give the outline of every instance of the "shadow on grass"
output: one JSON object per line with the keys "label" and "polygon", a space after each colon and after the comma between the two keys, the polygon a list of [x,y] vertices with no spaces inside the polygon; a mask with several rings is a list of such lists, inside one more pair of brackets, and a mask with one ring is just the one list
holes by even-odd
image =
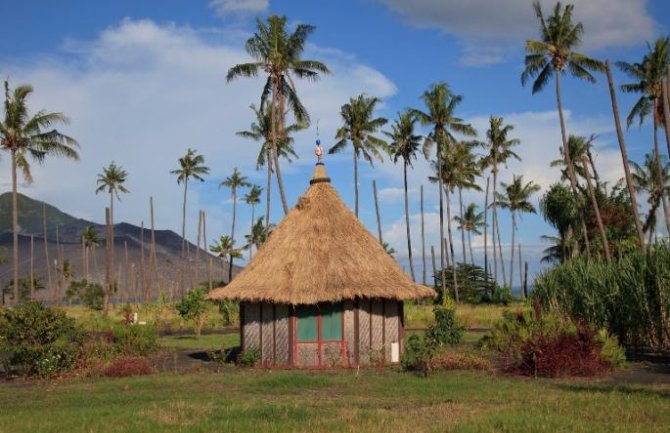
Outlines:
{"label": "shadow on grass", "polygon": [[202,351],[195,351],[188,354],[188,357],[198,361],[207,362],[215,362],[229,364],[234,364],[238,357],[241,352],[241,346],[236,346],[229,349],[220,350]]}
{"label": "shadow on grass", "polygon": [[619,393],[631,396],[635,396],[658,397],[670,400],[670,390],[660,390],[650,389],[645,387],[617,384],[556,384],[555,387],[565,391],[580,393],[605,394],[614,393]]}

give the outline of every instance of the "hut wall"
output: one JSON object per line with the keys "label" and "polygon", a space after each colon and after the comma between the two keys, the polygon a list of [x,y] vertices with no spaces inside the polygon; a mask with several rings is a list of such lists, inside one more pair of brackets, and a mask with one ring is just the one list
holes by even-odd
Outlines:
{"label": "hut wall", "polygon": [[384,360],[384,301],[376,299],[371,302],[371,341],[370,345],[371,355],[371,362],[378,362]]}
{"label": "hut wall", "polygon": [[392,300],[384,300],[384,321],[385,339],[384,343],[385,359],[387,363],[390,363],[392,359],[391,353],[392,343],[396,343],[403,344],[400,340],[400,333],[399,302]]}
{"label": "hut wall", "polygon": [[[392,343],[398,343],[402,351],[402,303],[394,300],[362,299],[358,302],[358,311],[354,311],[353,315],[358,314],[358,361],[361,365],[392,362]],[[349,366],[357,365],[355,354],[348,359],[353,359],[353,364],[350,360]],[[349,351],[349,341],[347,341],[347,350]],[[347,340],[352,337],[347,335]]]}
{"label": "hut wall", "polygon": [[371,301],[366,299],[361,299],[359,302],[358,314],[359,318],[358,320],[359,332],[359,362],[362,366],[370,363],[370,341],[371,305]]}
{"label": "hut wall", "polygon": [[244,311],[242,329],[244,346],[241,350],[247,350],[255,348],[260,350],[261,344],[261,327],[260,322],[261,309],[259,303],[249,303],[245,302],[240,306]]}
{"label": "hut wall", "polygon": [[344,333],[346,356],[346,365],[352,367],[356,365],[355,354],[356,354],[355,345],[355,322],[354,301],[344,301]]}
{"label": "hut wall", "polygon": [[289,339],[289,309],[288,305],[283,304],[275,305],[275,364],[280,365],[289,365],[289,354],[290,350]]}
{"label": "hut wall", "polygon": [[279,365],[289,365],[289,306],[284,304],[254,303],[245,302],[240,305],[243,311],[241,315],[242,327],[241,331],[243,343],[242,350],[261,349],[261,363],[266,366]]}
{"label": "hut wall", "polygon": [[273,305],[268,303],[261,303],[261,354],[262,352],[261,361],[263,365],[270,365],[274,364],[274,322]]}

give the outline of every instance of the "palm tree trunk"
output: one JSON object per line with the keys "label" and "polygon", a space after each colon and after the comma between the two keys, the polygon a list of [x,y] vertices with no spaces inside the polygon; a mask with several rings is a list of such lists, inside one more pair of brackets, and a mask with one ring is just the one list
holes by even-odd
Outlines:
{"label": "palm tree trunk", "polygon": [[[500,234],[498,214],[497,211],[497,201],[496,197],[497,191],[497,167],[496,165],[493,175],[493,213],[492,217],[493,227],[492,235],[493,245],[494,267],[495,281],[498,282],[497,264],[499,259],[502,275],[503,285],[506,280],[506,274],[502,251],[502,247]],[[497,244],[497,254],[496,256],[496,246]],[[497,243],[496,240],[496,234],[497,236]]]}
{"label": "palm tree trunk", "polygon": [[631,202],[631,206],[634,218],[638,240],[641,249],[644,249],[645,242],[643,229],[639,213],[637,202],[637,196],[632,178],[622,129],[620,119],[614,81],[613,82],[609,59],[605,64],[609,87],[615,124],[625,175],[626,182]]}
{"label": "palm tree trunk", "polygon": [[34,236],[35,235],[31,234],[30,247],[30,301],[34,300],[35,289],[35,285],[34,262]]}
{"label": "palm tree trunk", "polygon": [[380,211],[377,192],[376,181],[374,180],[372,181],[373,185],[373,199],[374,197],[376,215],[378,235],[379,242],[383,245],[383,239],[381,221]]}
{"label": "palm tree trunk", "polygon": [[666,143],[668,151],[668,155],[670,156],[670,103],[669,96],[670,98],[668,87],[670,84],[670,65],[668,65],[667,72],[667,79],[662,80],[662,90],[664,121],[665,129],[664,127],[666,138]]}
{"label": "palm tree trunk", "polygon": [[520,291],[520,297],[523,301],[525,298],[525,292],[524,288],[526,284],[525,283],[525,276],[523,272],[523,265],[521,249],[521,243],[519,243],[518,246],[518,256],[519,270],[520,288],[519,293]]}
{"label": "palm tree trunk", "polygon": [[408,250],[410,273],[413,281],[416,281],[413,264],[412,252],[411,241],[411,236],[409,216],[408,197],[407,169],[407,161],[405,161],[403,165],[404,183],[404,206],[405,210],[406,230]]}
{"label": "palm tree trunk", "polygon": [[[654,150],[658,173],[663,173],[661,162],[659,145],[658,140],[658,120],[656,114],[658,111],[659,106],[659,102],[657,98],[653,102],[653,120],[654,118],[653,130]],[[666,189],[662,187],[661,194],[661,199],[663,206],[664,217],[667,231],[670,235],[670,209],[668,206]]]}
{"label": "palm tree trunk", "polygon": [[146,289],[145,298],[145,302],[149,301],[151,297],[152,291],[155,288],[153,287],[157,282],[157,275],[156,268],[157,264],[156,249],[155,230],[154,221],[154,214],[153,197],[150,197],[150,206],[151,240],[150,265],[150,283]]}
{"label": "palm tree trunk", "polygon": [[[466,247],[465,238],[465,231],[464,227],[461,231],[462,250],[463,264],[467,263]],[[464,211],[464,209],[462,197],[462,189],[460,186],[458,189],[459,203],[460,215],[461,221],[463,221]]]}
{"label": "palm tree trunk", "polygon": [[[278,86],[277,77],[272,77],[272,95],[271,118],[272,126],[271,124],[272,138],[272,150],[271,154],[275,165],[275,172],[283,208],[285,216],[288,212],[288,206],[285,197],[278,159],[278,136],[277,125],[278,121],[276,112],[279,105],[278,94]],[[280,111],[279,116],[282,116]]]}
{"label": "palm tree trunk", "polygon": [[470,256],[470,263],[474,268],[474,262],[475,264],[474,257],[472,243],[472,239],[471,232],[469,229],[467,235],[468,240]]}
{"label": "palm tree trunk", "polygon": [[452,260],[452,276],[454,288],[454,295],[456,303],[460,302],[459,301],[459,294],[457,277],[456,266],[456,261],[453,244],[452,226],[451,221],[452,221],[449,190],[449,185],[447,185],[447,190],[445,193],[447,197],[446,201],[447,207],[447,220],[448,228],[449,246],[449,250]]}
{"label": "palm tree trunk", "polygon": [[503,253],[500,230],[499,221],[497,217],[497,211],[496,213],[496,230],[498,250],[499,257],[501,269],[502,271],[502,280],[504,285],[507,280],[506,277],[506,271],[505,264],[503,258]]}
{"label": "palm tree trunk", "polygon": [[436,141],[436,160],[438,168],[438,182],[439,204],[439,217],[440,239],[440,259],[441,281],[441,289],[445,299],[446,299],[446,287],[445,250],[443,241],[444,237],[444,210],[443,187],[442,160],[442,154],[441,150],[442,144],[439,135]]}
{"label": "palm tree trunk", "polygon": [[431,252],[431,258],[432,268],[433,284],[434,286],[434,279],[437,271],[436,267],[435,250],[433,245],[432,244],[430,248]]}
{"label": "palm tree trunk", "polygon": [[488,211],[489,195],[490,177],[487,176],[487,180],[485,194],[484,220],[484,268],[485,286],[488,290],[488,236]]}
{"label": "palm tree trunk", "polygon": [[358,219],[359,211],[359,200],[358,177],[358,173],[357,154],[355,149],[354,152],[354,179],[355,201],[355,214]]}
{"label": "palm tree trunk", "polygon": [[111,273],[112,271],[110,258],[111,244],[110,238],[111,236],[111,213],[110,208],[105,208],[106,230],[106,240],[105,244],[106,248],[106,253],[105,280],[105,288],[103,296],[103,315],[107,318],[109,307],[109,300],[112,289]]}
{"label": "palm tree trunk", "polygon": [[283,185],[283,183],[278,156],[278,149],[275,147],[273,150],[273,155],[275,167],[275,171],[276,175],[281,199],[284,212],[285,216],[288,213],[289,209],[287,202]]}
{"label": "palm tree trunk", "polygon": [[[146,291],[147,283],[147,276],[145,258],[145,250],[144,231],[145,233],[144,221],[141,222],[140,245],[140,268],[141,282],[142,288],[141,286],[142,297],[144,297]],[[135,288],[137,289],[137,282]]]}
{"label": "palm tree trunk", "polygon": [[577,188],[577,183],[573,165],[572,164],[569,152],[567,135],[563,113],[560,86],[560,73],[558,70],[555,75],[556,95],[557,103],[563,148],[563,154],[568,171],[572,191],[578,211],[584,239],[587,256],[590,256],[590,247],[584,213],[584,211]]}
{"label": "palm tree trunk", "polygon": [[200,280],[200,260],[201,240],[202,218],[202,210],[199,210],[198,214],[197,235],[197,243],[195,259],[195,283],[199,288]]}
{"label": "palm tree trunk", "polygon": [[269,146],[267,149],[267,174],[266,197],[266,206],[265,223],[265,227],[266,231],[269,230],[270,220],[270,214],[271,192],[271,188],[272,166],[272,151]]}
{"label": "palm tree trunk", "polygon": [[186,292],[185,287],[185,274],[187,266],[186,263],[186,255],[185,222],[186,216],[187,198],[188,180],[187,176],[184,182],[183,208],[182,209],[182,236],[181,267],[180,278],[179,280],[181,285],[180,290],[181,296],[184,297]]}
{"label": "palm tree trunk", "polygon": [[232,192],[233,206],[233,212],[231,234],[231,253],[229,257],[228,281],[228,282],[232,281],[233,260],[233,256],[232,252],[234,248],[234,244],[235,240],[234,238],[235,234],[236,210],[236,204],[237,200],[236,191],[236,187],[233,186]]}
{"label": "palm tree trunk", "polygon": [[513,278],[514,268],[513,268],[515,252],[515,237],[516,225],[515,212],[513,209],[511,213],[512,225],[512,234],[511,238],[510,257],[510,271],[509,288],[511,292],[513,285]]}
{"label": "palm tree trunk", "polygon": [[52,285],[52,281],[50,263],[48,248],[47,231],[47,221],[46,204],[43,204],[43,239],[45,255],[48,290],[52,290],[53,289]]}
{"label": "palm tree trunk", "polygon": [[604,227],[600,212],[599,206],[597,200],[593,186],[591,181],[591,177],[587,163],[583,159],[582,165],[585,175],[587,186],[587,190],[590,197],[596,218],[597,223],[603,243],[604,252],[607,261],[610,261],[611,259],[609,244],[606,231]]}
{"label": "palm tree trunk", "polygon": [[[253,233],[255,206],[253,203],[251,206],[252,207],[251,214],[251,219],[250,234],[254,234]],[[253,242],[249,242],[249,261],[250,261],[253,255]]]}
{"label": "palm tree trunk", "polygon": [[423,285],[426,285],[426,281],[427,277],[426,272],[426,258],[425,239],[425,235],[424,212],[424,201],[423,184],[420,187],[420,199],[421,221],[421,229],[422,251],[422,281]]}
{"label": "palm tree trunk", "polygon": [[18,203],[17,180],[17,171],[16,150],[12,149],[11,153],[12,165],[12,227],[13,249],[13,279],[14,303],[19,304],[19,259],[18,236]]}

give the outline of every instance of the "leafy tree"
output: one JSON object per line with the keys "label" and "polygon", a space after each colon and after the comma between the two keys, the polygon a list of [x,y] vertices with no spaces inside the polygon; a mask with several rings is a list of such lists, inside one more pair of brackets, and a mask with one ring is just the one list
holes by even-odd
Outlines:
{"label": "leafy tree", "polygon": [[476,212],[478,207],[475,203],[470,203],[462,216],[456,216],[455,219],[458,224],[458,229],[468,234],[468,241],[471,261],[471,265],[474,265],[474,258],[472,246],[471,234],[480,235],[483,233],[478,229],[484,227],[484,211],[480,212]]}
{"label": "leafy tree", "polygon": [[315,26],[307,24],[298,24],[291,34],[287,28],[287,20],[285,16],[270,15],[265,22],[258,18],[256,22],[258,30],[247,41],[245,47],[247,53],[256,61],[235,65],[229,69],[226,77],[228,82],[239,77],[256,77],[261,71],[268,74],[261,96],[261,104],[260,111],[264,113],[270,96],[271,130],[271,152],[284,212],[288,214],[288,205],[285,197],[279,162],[278,142],[284,134],[286,106],[287,103],[298,123],[308,125],[310,119],[307,111],[300,100],[292,77],[314,81],[318,80],[321,73],[326,74],[331,73],[323,63],[313,60],[305,60],[301,58],[309,35],[315,30]]}
{"label": "leafy tree", "polygon": [[[231,240],[234,244],[235,234],[236,213],[237,195],[237,189],[253,186],[247,181],[247,177],[241,175],[237,168],[234,168],[232,175],[230,176],[220,183],[219,188],[223,187],[227,187],[231,189],[231,195],[233,202],[233,213],[231,233]],[[229,281],[233,280],[232,279],[233,257],[231,255],[229,262]]]}
{"label": "leafy tree", "polygon": [[274,228],[274,224],[270,224],[269,230],[264,226],[262,217],[259,217],[255,224],[253,224],[252,228],[250,233],[244,236],[247,242],[244,248],[250,249],[254,246],[258,251],[262,245],[267,239],[271,233]]}
{"label": "leafy tree", "polygon": [[341,117],[344,125],[338,129],[335,138],[340,140],[328,150],[330,154],[337,153],[343,150],[349,140],[353,147],[355,203],[355,213],[358,218],[359,211],[358,168],[358,160],[361,156],[373,166],[373,159],[383,160],[381,151],[386,151],[387,143],[374,135],[381,127],[387,123],[387,119],[380,117],[374,117],[374,110],[381,101],[378,97],[368,97],[364,94],[360,94],[341,107]]}
{"label": "leafy tree", "polygon": [[[249,192],[244,196],[245,203],[251,206],[251,232],[253,232],[255,217],[255,206],[260,203],[261,199],[262,189],[260,186],[253,184]],[[253,247],[250,244],[249,249],[249,260],[251,260]]]}
{"label": "leafy tree", "polygon": [[209,305],[204,296],[204,291],[200,289],[196,289],[191,291],[179,302],[174,306],[179,314],[184,320],[192,322],[194,326],[196,334],[196,338],[199,339],[201,335],[201,330],[204,323],[205,315],[208,309]]}
{"label": "leafy tree", "polygon": [[127,193],[131,192],[124,185],[127,180],[128,174],[121,166],[117,166],[113,160],[108,167],[103,167],[103,172],[99,174],[98,173],[96,194],[103,192],[107,192],[110,196],[110,224],[114,226],[114,198],[121,201],[119,193]]}
{"label": "leafy tree", "polygon": [[[77,141],[53,128],[54,124],[68,124],[68,118],[61,113],[41,110],[31,116],[28,109],[27,99],[33,92],[33,88],[28,85],[23,85],[16,88],[11,93],[9,83],[6,79],[4,85],[5,92],[4,117],[0,123],[0,149],[9,153],[11,160],[12,188],[13,281],[19,281],[18,220],[18,183],[17,170],[21,169],[24,179],[28,182],[32,182],[30,159],[41,164],[49,157],[64,157],[74,160],[78,160],[79,156],[76,150],[79,146]],[[14,298],[19,300],[18,287],[16,284]]]}
{"label": "leafy tree", "polygon": [[104,289],[101,284],[85,279],[80,280],[75,280],[71,281],[66,291],[65,296],[66,301],[73,303],[80,303],[93,310],[99,311],[103,310]]}
{"label": "leafy tree", "polygon": [[[652,155],[646,153],[644,163],[640,165],[634,162],[630,162],[633,167],[633,180],[636,190],[648,193],[647,201],[650,206],[647,216],[644,222],[643,227],[648,236],[648,243],[651,243],[652,237],[656,230],[657,219],[657,215],[659,208],[663,203],[663,195],[670,193],[670,163],[665,162],[664,158],[656,158]],[[658,159],[661,163],[659,167]]]}
{"label": "leafy tree", "polygon": [[[234,240],[228,235],[222,235],[219,241],[213,245],[210,246],[210,251],[216,254],[221,258],[223,265],[225,257],[234,258],[241,258],[242,256],[240,249],[235,248],[234,244],[235,244]],[[229,263],[229,268],[232,268],[232,263]],[[229,278],[228,283],[231,282]]]}
{"label": "leafy tree", "polygon": [[[7,296],[15,302],[22,303],[27,302],[31,300],[31,290],[30,277],[28,276],[27,278],[19,279],[18,290],[18,301],[16,295],[17,291],[14,285],[14,279],[8,281],[2,291],[3,305],[5,296]],[[41,290],[46,288],[43,281],[38,278],[34,278],[32,286],[33,290]]]}
{"label": "leafy tree", "polygon": [[81,238],[84,249],[85,258],[84,259],[85,263],[85,267],[84,274],[87,279],[89,275],[89,261],[90,253],[91,249],[97,248],[100,244],[100,242],[97,231],[90,225],[86,225],[82,230]]}
{"label": "leafy tree", "polygon": [[560,183],[555,183],[547,190],[541,199],[539,206],[545,221],[555,228],[558,232],[558,237],[553,237],[543,236],[544,240],[552,242],[554,244],[545,250],[545,257],[541,260],[551,262],[558,261],[562,262],[571,259],[579,250],[579,246],[576,240],[576,232],[578,229],[578,215],[574,197],[568,187]]}
{"label": "leafy tree", "polygon": [[409,259],[409,263],[412,279],[416,281],[413,264],[410,227],[409,215],[408,196],[407,168],[412,166],[412,159],[416,159],[416,153],[419,151],[421,136],[415,133],[416,118],[411,111],[407,111],[398,115],[398,118],[391,127],[393,131],[385,133],[391,141],[389,144],[389,152],[395,164],[402,159],[403,165],[404,193],[405,218]]}

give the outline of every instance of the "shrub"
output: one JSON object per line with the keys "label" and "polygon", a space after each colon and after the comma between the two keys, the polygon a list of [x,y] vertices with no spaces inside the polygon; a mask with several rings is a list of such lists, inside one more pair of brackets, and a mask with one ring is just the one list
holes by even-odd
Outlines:
{"label": "shrub", "polygon": [[80,303],[93,310],[100,311],[103,309],[104,288],[101,284],[85,279],[80,280],[73,280],[67,289],[65,294],[65,298],[68,302],[75,303]]}
{"label": "shrub", "polygon": [[404,352],[401,357],[401,367],[405,370],[419,372],[427,377],[431,370],[431,360],[436,351],[436,346],[430,342],[427,338],[425,339],[416,334],[411,334],[405,342]]}
{"label": "shrub", "polygon": [[126,377],[133,376],[148,375],[153,373],[153,368],[147,359],[143,357],[129,356],[117,358],[110,362],[104,370],[104,375],[110,377]]}
{"label": "shrub", "polygon": [[192,322],[195,329],[196,337],[199,338],[200,336],[205,314],[209,306],[207,302],[204,298],[204,291],[201,289],[195,289],[188,293],[175,307],[180,316],[185,320]]}
{"label": "shrub", "polygon": [[464,331],[464,327],[459,324],[456,318],[455,309],[440,307],[435,307],[433,311],[435,318],[435,323],[428,328],[426,332],[426,340],[431,343],[437,346],[453,346],[459,344],[462,339]]}
{"label": "shrub", "polygon": [[142,356],[147,355],[157,350],[158,346],[158,336],[155,330],[149,326],[135,325],[119,325],[113,329],[113,343],[119,354],[127,356]]}
{"label": "shrub", "polygon": [[82,336],[73,319],[67,317],[63,311],[47,307],[39,302],[28,302],[9,309],[0,310],[0,351],[9,352],[8,365],[17,369],[20,375],[36,375],[42,377],[50,377],[67,370],[73,366],[78,348],[82,340]]}
{"label": "shrub", "polygon": [[464,352],[452,350],[443,350],[431,358],[431,370],[442,370],[446,371],[451,370],[480,370],[489,371],[494,369],[493,365],[489,359],[478,352]]}
{"label": "shrub", "polygon": [[222,322],[223,326],[230,326],[239,323],[239,303],[227,300],[217,302],[220,315],[221,313]]}
{"label": "shrub", "polygon": [[596,339],[601,346],[600,356],[614,368],[622,368],[627,366],[627,360],[624,348],[620,345],[616,336],[611,335],[604,329],[597,332]]}
{"label": "shrub", "polygon": [[260,362],[261,358],[261,352],[259,348],[253,347],[248,349],[241,352],[238,358],[238,365],[245,367],[251,367],[255,366]]}

